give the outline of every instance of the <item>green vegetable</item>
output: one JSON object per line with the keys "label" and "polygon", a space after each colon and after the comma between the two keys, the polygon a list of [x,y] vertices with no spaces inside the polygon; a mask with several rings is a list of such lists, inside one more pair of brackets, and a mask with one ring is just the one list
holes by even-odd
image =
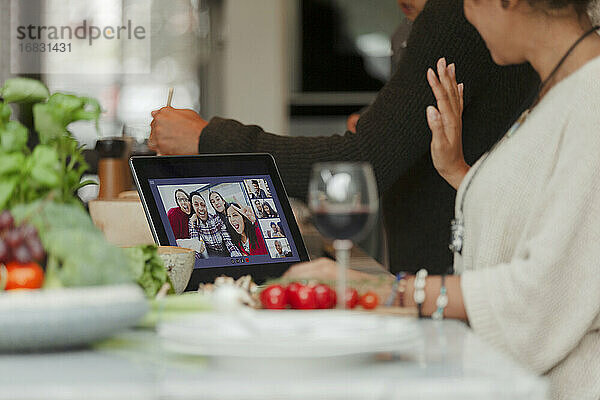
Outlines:
{"label": "green vegetable", "polygon": [[23,167],[25,163],[26,158],[23,154],[19,152],[13,153],[0,153],[0,175],[8,176],[19,173],[19,172]]}
{"label": "green vegetable", "polygon": [[30,159],[31,161],[31,178],[41,187],[45,187],[52,188],[58,186],[61,178],[60,162],[58,152],[52,147],[42,145],[38,145],[35,149]]}
{"label": "green vegetable", "polygon": [[88,286],[129,283],[134,281],[129,259],[123,250],[107,242],[102,233],[92,222],[89,215],[82,206],[75,204],[60,204],[48,201],[37,201],[29,204],[16,206],[12,209],[12,213],[18,223],[26,219],[35,226],[49,259],[46,268],[46,274],[45,287],[57,287]]}
{"label": "green vegetable", "polygon": [[12,103],[34,103],[47,100],[50,94],[46,86],[40,81],[28,78],[14,78],[6,81],[4,85],[0,90],[0,96],[3,97],[5,102]]}
{"label": "green vegetable", "polygon": [[16,187],[18,183],[18,177],[5,177],[0,183],[0,204],[7,204],[12,197]]}
{"label": "green vegetable", "polygon": [[0,127],[1,127],[9,121],[12,111],[9,105],[5,103],[1,102],[0,103]]}
{"label": "green vegetable", "polygon": [[23,151],[26,146],[28,136],[28,132],[27,128],[20,123],[16,121],[9,121],[4,124],[2,129],[3,131],[2,135],[0,138],[0,148],[4,151],[8,152],[17,151]]}
{"label": "green vegetable", "polygon": [[58,138],[67,133],[66,127],[72,122],[79,120],[93,120],[97,121],[101,112],[101,108],[98,102],[91,98],[55,93],[50,98],[47,103],[40,103],[35,105],[33,109],[35,124],[35,128],[39,135],[41,143],[47,143]]}
{"label": "green vegetable", "polygon": [[[68,131],[68,124],[80,120],[94,120],[97,126],[101,110],[99,103],[94,99],[59,93],[50,95],[45,85],[38,81],[25,78],[8,79],[0,90],[0,95],[4,100],[0,102],[0,195],[0,210],[46,198],[50,198],[61,203],[77,203],[76,191],[92,181],[81,182],[81,177],[88,167],[82,154],[82,149]],[[29,132],[26,127],[16,121],[9,121],[11,115],[10,102],[33,102],[34,126],[39,135],[40,143],[32,152],[26,146]]]}
{"label": "green vegetable", "polygon": [[[149,290],[154,290],[148,282],[157,285],[159,280],[165,280],[166,272],[162,266],[157,267],[157,256],[147,256],[144,252],[144,261],[148,266],[143,265],[140,276],[139,271],[140,265],[134,266],[123,250],[108,243],[101,232],[95,226],[76,196],[76,190],[90,182],[80,182],[87,165],[82,154],[82,149],[68,131],[68,124],[80,120],[96,120],[96,125],[102,109],[96,100],[85,97],[56,93],[51,96],[45,84],[32,79],[18,78],[7,80],[0,90],[0,183],[0,210],[12,208],[12,214],[18,222],[26,220],[36,227],[47,256],[45,287],[85,286],[128,283],[141,279]],[[8,103],[35,103],[33,109],[35,130],[39,133],[40,143],[31,151],[27,146],[29,132],[25,126],[10,119],[12,111]],[[139,270],[132,273],[132,267]]]}
{"label": "green vegetable", "polygon": [[168,276],[162,260],[158,254],[156,245],[144,245],[142,246],[132,247],[124,249],[130,261],[130,267],[133,274],[138,283],[144,290],[148,298],[154,298],[160,289],[168,280]]}

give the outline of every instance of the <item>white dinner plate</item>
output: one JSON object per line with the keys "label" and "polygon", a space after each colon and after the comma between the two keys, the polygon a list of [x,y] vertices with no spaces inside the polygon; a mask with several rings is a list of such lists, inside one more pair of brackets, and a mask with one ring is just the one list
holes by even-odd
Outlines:
{"label": "white dinner plate", "polygon": [[312,358],[337,357],[384,352],[400,351],[413,345],[421,336],[418,324],[411,319],[367,313],[330,310],[306,311],[284,310],[280,311],[260,310],[234,314],[200,313],[177,321],[173,321],[159,325],[158,332],[166,348],[181,353],[217,357],[256,358]]}
{"label": "white dinner plate", "polygon": [[12,352],[46,350],[53,350],[81,346],[110,336],[118,331],[135,325],[149,309],[143,292],[138,285],[122,285],[7,292],[0,292],[0,352]]}

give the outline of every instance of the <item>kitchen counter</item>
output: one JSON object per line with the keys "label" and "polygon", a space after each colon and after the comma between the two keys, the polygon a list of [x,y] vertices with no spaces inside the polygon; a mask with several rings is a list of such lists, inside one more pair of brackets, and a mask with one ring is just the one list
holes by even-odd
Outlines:
{"label": "kitchen counter", "polygon": [[442,321],[421,320],[422,340],[410,349],[386,358],[353,365],[327,364],[326,360],[314,363],[314,368],[299,367],[278,371],[264,371],[257,359],[237,369],[226,369],[204,357],[178,355],[164,350],[157,335],[151,330],[130,330],[93,347],[74,351],[39,354],[0,355],[0,399],[58,400],[85,399],[276,399],[458,399],[516,399],[539,400],[546,399],[547,381],[521,368],[478,338],[462,322],[446,320]]}

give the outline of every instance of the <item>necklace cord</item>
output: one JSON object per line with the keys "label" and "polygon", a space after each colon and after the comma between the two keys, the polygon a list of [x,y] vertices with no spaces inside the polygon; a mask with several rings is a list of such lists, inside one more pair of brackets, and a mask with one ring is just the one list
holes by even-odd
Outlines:
{"label": "necklace cord", "polygon": [[599,25],[594,26],[579,37],[570,47],[562,57],[553,69],[545,80],[540,84],[534,105],[539,101],[538,97],[542,90],[554,76],[562,65],[571,54],[574,50],[583,40],[596,31],[600,29]]}

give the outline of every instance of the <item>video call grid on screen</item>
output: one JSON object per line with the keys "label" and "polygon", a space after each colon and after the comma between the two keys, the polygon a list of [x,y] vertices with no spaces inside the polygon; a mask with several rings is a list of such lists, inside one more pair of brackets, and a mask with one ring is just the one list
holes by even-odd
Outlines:
{"label": "video call grid on screen", "polygon": [[[167,214],[180,208],[176,201],[175,192],[181,189],[189,196],[194,191],[200,192],[205,203],[209,218],[219,218],[210,200],[210,192],[218,192],[228,204],[233,203],[251,210],[256,218],[256,234],[258,244],[262,240],[263,245],[248,254],[247,248],[242,249],[242,244],[231,241],[232,247],[222,242],[222,246],[228,249],[222,254],[208,249],[203,253],[196,252],[195,268],[229,267],[244,264],[250,265],[281,262],[283,258],[287,262],[301,261],[293,240],[289,226],[284,215],[270,176],[266,175],[251,176],[153,179],[149,184],[170,244],[174,246],[198,248],[199,240],[191,237],[182,241],[177,239],[172,225]],[[189,203],[191,215],[194,215],[194,206]],[[230,247],[238,253],[229,252]],[[234,228],[229,224],[229,233]]]}

